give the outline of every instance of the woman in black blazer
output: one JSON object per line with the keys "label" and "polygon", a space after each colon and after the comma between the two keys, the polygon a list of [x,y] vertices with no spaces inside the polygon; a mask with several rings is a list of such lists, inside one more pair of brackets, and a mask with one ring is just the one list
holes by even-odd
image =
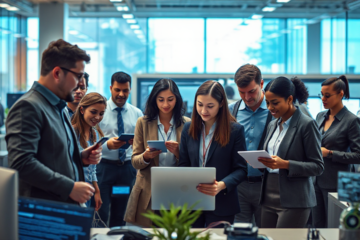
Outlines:
{"label": "woman in black blazer", "polygon": [[284,77],[278,77],[267,84],[265,91],[266,102],[269,110],[276,119],[269,123],[265,140],[264,147],[272,157],[258,159],[267,167],[264,172],[260,202],[262,204],[261,221],[261,227],[266,228],[305,228],[310,214],[311,208],[316,205],[316,199],[312,176],[318,176],[323,172],[324,166],[321,154],[321,149],[320,145],[321,137],[315,121],[301,112],[294,104],[297,99],[301,103],[306,102],[308,95],[307,90],[303,82],[297,78],[290,80]]}
{"label": "woman in black blazer", "polygon": [[321,148],[325,166],[324,173],[316,178],[315,187],[317,201],[317,205],[313,210],[313,224],[318,228],[327,228],[328,192],[337,192],[337,179],[339,171],[350,171],[354,164],[360,164],[360,119],[346,108],[342,102],[342,98],[349,99],[349,85],[346,77],[342,74],[339,78],[335,77],[325,80],[322,84],[320,97],[326,110],[318,114],[316,119],[322,137]]}
{"label": "woman in black blazer", "polygon": [[222,86],[216,81],[205,81],[196,92],[191,123],[185,123],[181,137],[179,166],[204,167],[216,167],[216,181],[212,184],[200,184],[197,189],[201,192],[208,195],[216,196],[216,205],[214,211],[204,211],[196,222],[191,226],[197,228],[203,228],[209,226],[210,223],[220,221],[226,221],[232,224],[236,213],[240,212],[240,210],[237,193],[237,185],[247,177],[247,166],[245,160],[236,151],[246,151],[244,127],[236,122],[229,111],[225,92]]}

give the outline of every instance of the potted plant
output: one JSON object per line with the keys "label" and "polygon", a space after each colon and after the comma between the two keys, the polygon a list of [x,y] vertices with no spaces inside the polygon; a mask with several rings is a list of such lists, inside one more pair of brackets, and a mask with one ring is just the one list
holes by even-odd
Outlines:
{"label": "potted plant", "polygon": [[165,210],[164,206],[161,206],[160,215],[155,214],[155,213],[150,211],[142,215],[148,218],[158,227],[164,229],[164,232],[154,226],[153,227],[153,232],[152,236],[157,238],[161,240],[171,240],[175,239],[180,240],[210,240],[210,233],[208,232],[205,236],[199,237],[198,236],[201,232],[198,231],[194,232],[190,232],[191,226],[197,219],[201,215],[201,210],[192,210],[196,204],[192,205],[189,209],[187,204],[185,204],[181,207],[175,207],[172,203],[170,206],[170,210]]}

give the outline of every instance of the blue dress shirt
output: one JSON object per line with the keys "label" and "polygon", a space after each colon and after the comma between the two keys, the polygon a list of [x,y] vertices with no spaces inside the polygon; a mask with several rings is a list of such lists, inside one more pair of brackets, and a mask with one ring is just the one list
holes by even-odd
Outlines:
{"label": "blue dress shirt", "polygon": [[[114,137],[118,137],[118,124],[117,119],[118,113],[116,109],[117,105],[113,101],[111,97],[107,102],[107,105],[103,120],[98,124],[103,132],[105,137],[109,137],[110,138]],[[124,133],[134,133],[135,128],[136,124],[138,118],[143,116],[142,111],[129,103],[125,103],[123,107],[122,115],[124,126]],[[108,160],[119,160],[119,153],[118,149],[112,150],[108,149],[106,142],[103,146],[102,157]],[[132,145],[126,150],[126,154],[125,161],[131,160],[132,152]]]}
{"label": "blue dress shirt", "polygon": [[[286,134],[290,124],[292,117],[289,118],[289,119],[282,124],[282,131],[280,131],[280,127],[281,119],[280,117],[277,121],[277,127],[274,133],[269,141],[267,148],[267,153],[268,151],[269,155],[277,155],[278,150],[281,143]],[[279,173],[279,169],[273,169],[267,168],[268,172],[273,173]]]}
{"label": "blue dress shirt", "polygon": [[[254,112],[246,105],[244,101],[242,101],[239,107],[237,115],[237,122],[244,126],[245,133],[246,145],[248,151],[253,151],[258,150],[259,144],[264,130],[266,130],[265,127],[268,115],[268,111],[264,97],[262,101],[260,106]],[[248,163],[248,176],[261,176],[262,172],[252,167]],[[229,111],[232,113],[236,102],[229,104]]]}

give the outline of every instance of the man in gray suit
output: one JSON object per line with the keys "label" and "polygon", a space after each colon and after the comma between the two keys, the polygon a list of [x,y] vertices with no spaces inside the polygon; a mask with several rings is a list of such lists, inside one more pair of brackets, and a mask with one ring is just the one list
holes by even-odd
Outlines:
{"label": "man in gray suit", "polygon": [[32,88],[17,101],[10,110],[6,123],[6,138],[9,155],[10,166],[18,171],[20,180],[19,185],[20,195],[31,197],[79,204],[88,201],[94,193],[94,188],[84,181],[83,165],[96,164],[100,161],[102,148],[97,146],[89,147],[80,153],[75,135],[68,114],[64,109],[67,101],[73,101],[73,91],[82,80],[84,72],[85,62],[90,62],[90,57],[83,50],[60,39],[50,43],[48,48],[43,53],[41,63],[41,75],[38,81],[33,84]]}

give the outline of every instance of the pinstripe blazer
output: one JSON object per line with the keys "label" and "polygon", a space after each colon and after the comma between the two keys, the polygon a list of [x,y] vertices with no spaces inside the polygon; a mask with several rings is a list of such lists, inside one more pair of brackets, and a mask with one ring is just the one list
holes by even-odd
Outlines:
{"label": "pinstripe blazer", "polygon": [[[321,137],[316,124],[315,120],[307,116],[297,109],[293,115],[290,123],[289,128],[280,145],[277,156],[285,160],[289,160],[289,169],[279,169],[279,178],[280,198],[281,206],[285,208],[307,208],[316,206],[316,200],[313,182],[311,177],[320,175],[324,169],[320,143],[321,143]],[[277,118],[268,124],[267,135],[265,139],[264,148],[266,150],[269,142],[277,127]],[[266,184],[266,178],[269,173],[265,169],[260,198],[260,203],[262,203]]]}
{"label": "pinstripe blazer", "polygon": [[[338,171],[350,171],[352,164],[360,164],[360,119],[352,113],[344,106],[336,115],[334,120],[329,129],[322,135],[321,146],[333,151],[333,155],[332,158],[324,157],[325,168],[324,173],[316,178],[317,185],[325,189],[337,189],[337,177]],[[316,119],[319,130],[329,116],[329,110],[321,112],[317,115]]]}

